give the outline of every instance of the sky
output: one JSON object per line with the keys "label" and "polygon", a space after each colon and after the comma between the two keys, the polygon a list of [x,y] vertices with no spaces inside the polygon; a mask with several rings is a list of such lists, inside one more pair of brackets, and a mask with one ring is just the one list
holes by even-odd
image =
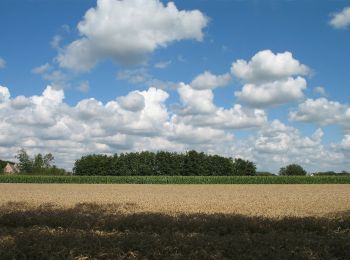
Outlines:
{"label": "sky", "polygon": [[37,153],[53,153],[56,165],[71,170],[75,160],[83,155],[95,153],[108,154],[148,150],[153,151],[162,150],[184,152],[193,149],[207,153],[250,160],[257,164],[258,170],[278,172],[279,168],[292,163],[301,164],[307,171],[350,170],[350,1],[343,0],[304,0],[176,0],[0,0],[0,159],[13,161],[18,150],[24,147],[31,156]]}

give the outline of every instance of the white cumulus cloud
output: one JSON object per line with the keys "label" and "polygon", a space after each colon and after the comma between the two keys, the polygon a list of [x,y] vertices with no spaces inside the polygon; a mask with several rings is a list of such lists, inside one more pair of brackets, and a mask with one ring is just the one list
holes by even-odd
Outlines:
{"label": "white cumulus cloud", "polygon": [[259,85],[253,84],[245,84],[241,91],[236,91],[234,96],[237,96],[239,100],[251,106],[258,107],[265,107],[277,105],[287,103],[295,100],[302,99],[304,96],[303,92],[306,88],[307,84],[305,79],[300,77],[295,78],[289,78],[285,80],[282,80],[265,83]]}
{"label": "white cumulus cloud", "polygon": [[245,82],[254,83],[258,84],[259,83],[269,82],[287,78],[288,77],[299,75],[306,75],[311,71],[307,66],[302,64],[297,60],[293,57],[292,53],[288,52],[288,51],[281,53],[274,54],[271,50],[264,50],[260,51],[252,57],[250,61],[238,60],[232,64],[231,70],[232,74]]}
{"label": "white cumulus cloud", "polygon": [[226,109],[222,107],[217,107],[214,103],[214,93],[209,89],[200,90],[194,89],[189,85],[180,82],[180,87],[177,89],[180,97],[181,105],[175,106],[175,110],[178,115],[178,120],[181,120],[187,124],[191,124],[197,126],[210,126],[217,129],[235,129],[257,127],[262,125],[267,121],[267,117],[264,111],[260,109],[255,109],[243,108],[240,104],[235,104],[232,108]]}
{"label": "white cumulus cloud", "polygon": [[79,22],[78,29],[82,37],[71,43],[60,52],[57,58],[60,66],[77,71],[87,71],[94,67],[96,63],[101,60],[109,58],[120,64],[138,64],[144,61],[148,54],[161,47],[165,47],[172,42],[188,39],[200,41],[203,39],[203,30],[209,21],[199,10],[178,10],[173,2],[168,2],[165,6],[160,0],[98,0],[96,7],[88,10],[85,15],[83,20]]}
{"label": "white cumulus cloud", "polygon": [[232,64],[231,73],[244,82],[242,90],[234,92],[235,94],[241,102],[245,103],[252,107],[260,107],[260,108],[279,105],[299,100],[304,97],[303,91],[306,89],[307,85],[306,80],[302,76],[310,74],[310,69],[305,65],[296,60],[290,52],[286,52],[274,54],[271,50],[263,50],[254,55],[250,61],[238,60]]}
{"label": "white cumulus cloud", "polygon": [[331,26],[336,29],[345,29],[350,23],[350,7],[346,7],[340,12],[336,13],[332,15],[332,18],[329,23],[330,23]]}
{"label": "white cumulus cloud", "polygon": [[208,71],[205,71],[205,72],[197,76],[190,84],[192,88],[197,89],[213,89],[219,87],[228,85],[231,81],[231,75],[228,73],[221,75],[215,75]]}
{"label": "white cumulus cloud", "polygon": [[[350,153],[348,133],[339,144],[326,145],[322,144],[323,130],[318,128],[309,136],[302,135],[298,129],[286,125],[276,120],[269,122],[264,110],[254,109],[234,103],[230,109],[215,105],[212,90],[197,90],[181,82],[179,90],[180,103],[174,110],[166,103],[170,93],[153,87],[142,91],[133,91],[124,96],[120,96],[105,103],[93,98],[80,100],[76,105],[68,105],[64,99],[64,91],[48,86],[41,95],[12,97],[8,88],[0,86],[0,158],[13,160],[16,153],[22,146],[30,153],[54,153],[57,165],[70,169],[76,159],[83,155],[93,153],[102,153],[109,154],[145,150],[165,150],[182,152],[191,149],[233,157],[242,157],[256,162],[259,169],[275,171],[289,163],[299,163],[308,169],[317,170],[327,169],[342,170],[350,161],[346,159]],[[334,114],[340,111],[342,115],[335,122],[348,120],[350,113],[346,105],[331,104],[337,108],[330,112]],[[235,135],[236,129],[251,129],[246,137],[238,139]],[[201,102],[206,103],[205,109],[199,107]]]}
{"label": "white cumulus cloud", "polygon": [[350,109],[349,105],[343,104],[336,101],[330,101],[325,98],[320,98],[316,99],[308,99],[299,105],[297,110],[289,113],[289,119],[293,121],[305,122],[310,123],[316,123],[322,125],[327,125],[334,124],[338,125],[347,130],[350,130]]}

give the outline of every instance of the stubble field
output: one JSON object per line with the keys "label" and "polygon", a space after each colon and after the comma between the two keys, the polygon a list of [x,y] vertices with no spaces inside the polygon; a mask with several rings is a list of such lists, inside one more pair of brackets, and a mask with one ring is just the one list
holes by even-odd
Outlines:
{"label": "stubble field", "polygon": [[212,213],[241,214],[251,216],[280,217],[289,216],[325,216],[350,210],[350,185],[134,185],[125,184],[119,185],[109,184],[0,184],[0,205],[9,202],[24,202],[36,206],[47,203],[63,207],[71,207],[78,203],[113,204],[132,205],[133,212],[182,213]]}
{"label": "stubble field", "polygon": [[0,259],[48,259],[181,259],[350,259],[350,185],[131,185],[17,184],[0,184]]}

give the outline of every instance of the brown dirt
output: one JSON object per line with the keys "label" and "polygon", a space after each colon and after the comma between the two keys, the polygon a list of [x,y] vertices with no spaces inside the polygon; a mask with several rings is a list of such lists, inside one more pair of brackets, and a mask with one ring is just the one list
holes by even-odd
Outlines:
{"label": "brown dirt", "polygon": [[213,213],[238,214],[254,216],[279,217],[292,216],[332,216],[336,214],[350,211],[350,185],[151,185],[81,184],[0,184],[0,205],[10,202],[25,202],[35,206],[47,203],[51,203],[61,207],[72,207],[78,203],[116,204],[125,205],[128,212],[158,212],[171,214],[176,213]]}

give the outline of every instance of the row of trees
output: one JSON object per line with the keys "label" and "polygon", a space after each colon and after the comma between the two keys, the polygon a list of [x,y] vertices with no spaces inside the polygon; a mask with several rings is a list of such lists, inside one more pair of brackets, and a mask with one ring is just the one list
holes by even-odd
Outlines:
{"label": "row of trees", "polygon": [[99,175],[130,176],[134,175],[147,176],[153,175],[164,176],[178,175],[179,176],[203,176],[252,175],[256,175],[256,167],[254,163],[247,160],[228,158],[216,155],[208,155],[201,152],[200,153],[192,150],[185,153],[179,153],[162,151],[156,152],[139,152],[115,154],[112,156],[94,154],[85,156],[75,162],[73,170],[73,175]]}
{"label": "row of trees", "polygon": [[27,174],[50,175],[65,175],[66,171],[63,169],[58,168],[53,164],[54,162],[54,156],[50,153],[43,155],[41,153],[37,154],[32,158],[30,157],[26,151],[26,150],[22,149],[20,150],[19,150],[16,156],[19,162],[18,167],[21,173]]}

